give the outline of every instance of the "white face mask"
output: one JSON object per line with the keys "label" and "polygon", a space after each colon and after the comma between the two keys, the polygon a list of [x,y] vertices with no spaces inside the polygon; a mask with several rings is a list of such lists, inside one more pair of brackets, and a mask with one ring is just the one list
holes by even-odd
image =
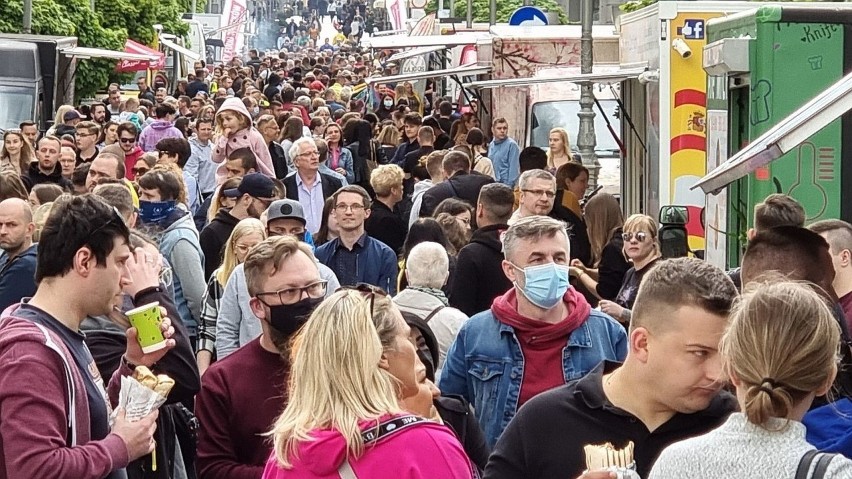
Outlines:
{"label": "white face mask", "polygon": [[389,108],[393,106],[393,101],[391,100],[385,100],[384,102],[384,106],[387,108]]}

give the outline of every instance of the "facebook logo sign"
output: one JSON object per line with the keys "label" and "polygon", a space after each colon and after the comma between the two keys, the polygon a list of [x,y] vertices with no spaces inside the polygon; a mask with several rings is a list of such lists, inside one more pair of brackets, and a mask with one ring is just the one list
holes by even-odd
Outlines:
{"label": "facebook logo sign", "polygon": [[689,40],[699,40],[704,39],[705,34],[704,25],[704,20],[696,19],[689,19],[684,21],[684,25],[676,30],[678,34]]}

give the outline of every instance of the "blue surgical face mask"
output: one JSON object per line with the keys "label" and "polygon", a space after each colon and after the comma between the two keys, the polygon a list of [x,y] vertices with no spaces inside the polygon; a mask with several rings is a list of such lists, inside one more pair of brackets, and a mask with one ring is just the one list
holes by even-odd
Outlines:
{"label": "blue surgical face mask", "polygon": [[157,201],[139,200],[139,217],[143,223],[156,223],[168,217],[176,208],[177,204],[176,200],[162,201]]}
{"label": "blue surgical face mask", "polygon": [[567,266],[553,263],[544,264],[522,268],[511,265],[524,273],[524,287],[521,289],[516,280],[514,284],[531,303],[543,309],[550,309],[561,301],[569,286],[569,270]]}

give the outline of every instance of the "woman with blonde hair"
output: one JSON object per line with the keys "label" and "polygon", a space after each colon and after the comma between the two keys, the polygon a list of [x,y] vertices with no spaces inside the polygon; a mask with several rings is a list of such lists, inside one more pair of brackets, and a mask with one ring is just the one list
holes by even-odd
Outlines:
{"label": "woman with blonde hair", "polygon": [[30,144],[19,130],[7,130],[3,135],[3,145],[0,151],[0,172],[11,172],[20,176],[28,173],[30,164],[36,160],[35,151],[35,146]]}
{"label": "woman with blonde hair", "polygon": [[623,324],[629,324],[632,310],[640,285],[645,274],[653,268],[661,257],[657,223],[652,217],[641,214],[633,214],[624,222],[622,237],[624,243],[623,254],[633,265],[625,275],[620,289],[614,301],[601,300],[599,304],[603,312],[611,316]]}
{"label": "woman with blonde hair", "polygon": [[236,198],[224,197],[223,192],[230,189],[234,189],[238,187],[242,179],[241,177],[234,177],[226,180],[215,192],[211,200],[210,208],[207,213],[207,223],[212,222],[221,209],[229,209],[236,205]]}
{"label": "woman with blonde hair", "polygon": [[[206,291],[204,295],[198,331],[198,344],[196,358],[200,374],[204,374],[207,368],[215,361],[216,325],[220,302],[224,289],[236,266],[243,263],[251,248],[266,239],[266,231],[261,221],[254,218],[245,218],[236,225],[225,244],[221,266],[214,271],[208,280]],[[215,258],[208,258],[212,262]]]}
{"label": "woman with blonde hair", "polygon": [[706,434],[673,444],[663,451],[653,467],[650,479],[689,477],[716,479],[735,477],[762,478],[817,478],[836,479],[852,477],[852,461],[840,455],[820,454],[806,440],[806,427],[800,422],[816,397],[828,393],[837,373],[837,358],[841,342],[838,324],[825,300],[808,283],[782,282],[754,283],[745,293],[731,315],[730,324],[721,341],[719,349],[724,374],[733,384],[741,412],[734,413],[718,428]]}
{"label": "woman with blonde hair", "polygon": [[74,110],[74,106],[65,104],[66,105],[62,105],[57,109],[53,124],[46,132],[45,136],[56,136],[56,132],[59,126],[65,125],[65,120],[64,115],[70,111]]}
{"label": "woman with blonde hair", "polygon": [[630,267],[623,253],[624,242],[622,237],[623,215],[618,201],[611,194],[599,193],[591,198],[585,206],[584,212],[591,248],[591,266],[586,266],[578,259],[572,259],[570,273],[582,285],[586,298],[595,307],[600,299],[614,300],[620,290],[625,274]]}
{"label": "woman with blonde hair", "polygon": [[262,479],[352,477],[377,479],[405,477],[410,478],[472,478],[474,472],[460,444],[446,428],[434,422],[404,412],[399,399],[417,395],[415,346],[409,340],[409,327],[389,300],[366,286],[360,290],[345,289],[334,294],[319,305],[302,328],[293,349],[287,406],[272,428],[273,450]]}
{"label": "woman with blonde hair", "polygon": [[549,148],[547,154],[547,169],[553,173],[561,166],[574,160],[570,150],[570,143],[567,130],[557,126],[550,131],[548,140]]}

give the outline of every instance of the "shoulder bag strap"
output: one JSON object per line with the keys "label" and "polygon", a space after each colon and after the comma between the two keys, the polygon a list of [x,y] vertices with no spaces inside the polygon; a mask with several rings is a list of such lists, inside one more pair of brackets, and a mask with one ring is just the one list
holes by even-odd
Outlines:
{"label": "shoulder bag strap", "polygon": [[[379,424],[377,428],[372,428],[366,431],[362,432],[362,438],[365,443],[375,443],[396,433],[415,425],[426,422],[429,420],[413,415],[406,415],[387,420]],[[339,466],[337,471],[340,479],[358,479],[348,458]]]}
{"label": "shoulder bag strap", "polygon": [[812,463],[815,457],[820,451],[814,450],[810,450],[802,457],[800,461],[796,472],[795,479],[808,479],[808,474]]}
{"label": "shoulder bag strap", "polygon": [[433,310],[424,320],[427,323],[439,312],[447,306],[441,305]]}
{"label": "shoulder bag strap", "polygon": [[832,454],[820,453],[818,461],[811,479],[823,479],[825,475],[830,463],[834,458],[837,454]]}

